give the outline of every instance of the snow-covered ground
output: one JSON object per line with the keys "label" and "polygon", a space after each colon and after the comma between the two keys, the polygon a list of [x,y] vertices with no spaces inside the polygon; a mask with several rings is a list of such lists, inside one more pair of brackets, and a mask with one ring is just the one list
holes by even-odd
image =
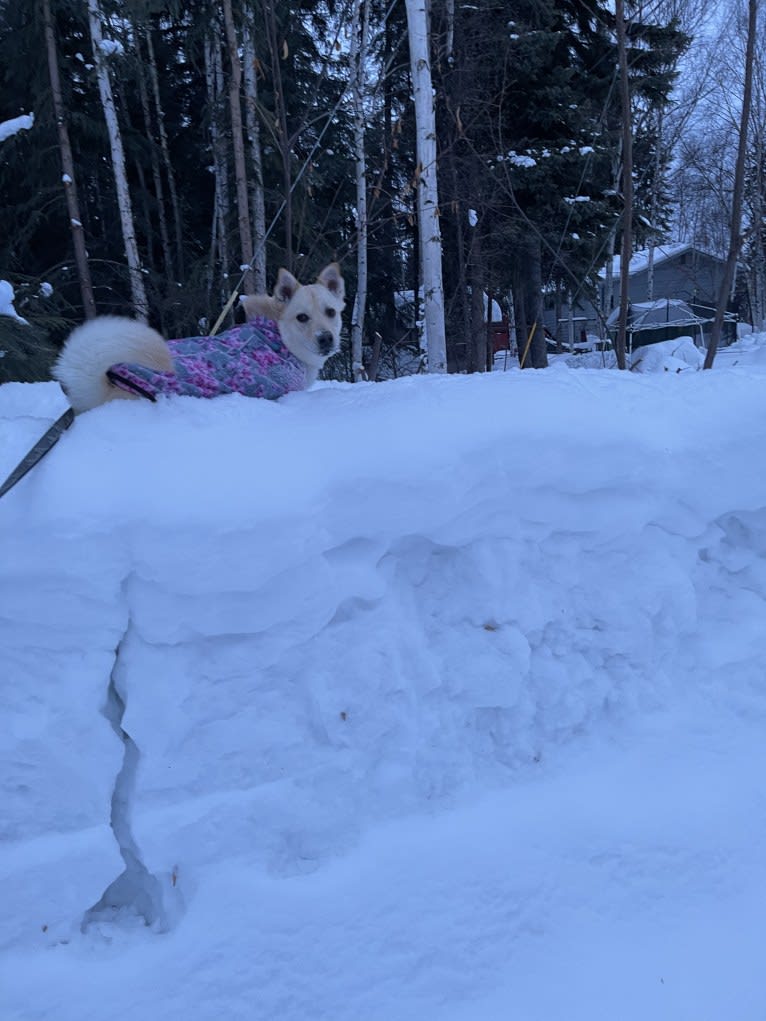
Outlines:
{"label": "snow-covered ground", "polygon": [[[271,404],[232,396],[212,401],[118,402],[81,416],[48,457],[1,501],[0,729],[0,1018],[4,1021],[214,1021],[599,1020],[762,1021],[766,1011],[762,929],[766,898],[766,480],[766,338],[755,335],[720,353],[715,370],[624,373],[568,368],[324,387]],[[0,477],[61,409],[55,386],[10,384],[0,388]]]}

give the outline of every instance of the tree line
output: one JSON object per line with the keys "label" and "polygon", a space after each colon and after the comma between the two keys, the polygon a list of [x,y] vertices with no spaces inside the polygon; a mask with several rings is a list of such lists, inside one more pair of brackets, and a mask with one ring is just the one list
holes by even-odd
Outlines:
{"label": "tree line", "polygon": [[[305,279],[332,258],[341,262],[350,298],[348,339],[331,370],[342,379],[381,378],[418,365],[434,370],[484,371],[490,362],[486,307],[498,306],[513,324],[525,367],[546,364],[542,302],[596,295],[596,273],[624,242],[637,249],[685,232],[704,244],[713,228],[701,210],[730,202],[734,168],[727,155],[724,185],[708,186],[712,171],[694,140],[703,129],[690,113],[710,101],[710,79],[687,74],[680,83],[699,92],[679,110],[679,71],[702,21],[695,0],[625,0],[621,46],[615,11],[602,0],[322,0],[28,0],[0,0],[0,122],[33,113],[34,125],[0,142],[0,276],[12,282],[24,324],[0,315],[0,378],[41,378],[68,328],[95,313],[145,317],[168,337],[194,335],[236,315],[231,295],[265,290],[281,265]],[[753,266],[753,293],[763,304],[763,168],[762,129],[748,151],[746,257]],[[632,209],[626,217],[625,161],[626,117],[632,152]],[[735,122],[736,89],[729,88],[731,114],[717,117],[720,139]]]}

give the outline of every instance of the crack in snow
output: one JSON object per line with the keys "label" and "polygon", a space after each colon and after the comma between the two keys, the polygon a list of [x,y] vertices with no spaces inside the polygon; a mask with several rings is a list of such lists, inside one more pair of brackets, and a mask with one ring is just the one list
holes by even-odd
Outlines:
{"label": "crack in snow", "polygon": [[107,699],[102,712],[125,747],[123,761],[115,780],[111,804],[110,823],[125,865],[124,871],[108,886],[99,900],[85,912],[81,925],[82,932],[93,924],[126,920],[133,916],[137,920],[161,933],[169,929],[159,879],[149,871],[142,859],[141,852],[133,835],[131,823],[133,798],[140,751],[131,736],[123,727],[126,704],[125,692],[121,689],[119,677],[122,651],[131,629],[131,622],[129,617],[126,629],[115,650],[115,657],[109,680]]}

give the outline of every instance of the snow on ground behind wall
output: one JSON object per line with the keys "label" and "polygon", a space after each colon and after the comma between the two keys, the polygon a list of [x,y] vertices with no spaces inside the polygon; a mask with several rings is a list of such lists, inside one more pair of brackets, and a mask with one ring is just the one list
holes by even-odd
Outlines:
{"label": "snow on ground behind wall", "polygon": [[[12,725],[2,769],[8,838],[0,855],[5,907],[0,938],[13,952],[7,979],[14,1017],[138,1017],[160,1002],[162,1017],[213,1018],[225,1001],[231,1017],[433,1017],[440,986],[459,999],[498,994],[499,1002],[465,1018],[506,1016],[492,943],[525,957],[555,938],[544,922],[585,917],[522,849],[531,840],[565,842],[576,855],[577,833],[543,829],[538,804],[560,813],[579,788],[562,780],[561,763],[597,790],[596,769],[575,755],[589,736],[614,741],[637,721],[694,699],[763,719],[766,481],[752,466],[766,438],[762,365],[742,351],[723,372],[641,376],[600,372],[499,373],[487,378],[406,379],[382,385],[332,385],[273,404],[232,397],[206,402],[117,403],[82,416],[50,456],[0,504],[0,529],[14,538],[0,595],[3,695]],[[451,880],[475,888],[483,868],[493,879],[481,896],[531,897],[528,917],[497,916],[477,908],[486,932],[462,926],[484,964],[459,976],[458,916],[469,907],[455,892],[452,917],[433,862],[431,813],[490,790],[515,792],[496,860],[479,838],[498,807],[475,808],[477,841],[435,820]],[[328,906],[348,886],[380,911],[377,955],[395,969],[393,930],[413,926],[411,941],[435,939],[430,923],[458,939],[416,973],[402,960],[393,985],[418,991],[411,1015],[387,986],[365,989],[374,974],[373,951],[342,942],[359,923]],[[58,1002],[73,974],[109,984],[110,1007],[80,995],[63,1008]],[[620,825],[633,827],[617,786],[600,792]],[[326,938],[346,978],[311,958]],[[137,909],[153,924],[143,935],[121,936]],[[368,886],[342,864],[356,861],[364,876],[383,852]],[[631,810],[661,831],[647,800]],[[113,990],[116,974],[134,976],[140,988]],[[396,887],[406,891],[412,910],[386,899]],[[172,990],[181,981],[189,990],[170,1014]],[[643,769],[638,755],[623,767],[634,780]],[[244,942],[256,956],[248,965],[235,950]],[[513,861],[517,879],[502,874],[501,860]],[[125,867],[125,879],[98,900]],[[646,781],[662,787],[660,767]]]}

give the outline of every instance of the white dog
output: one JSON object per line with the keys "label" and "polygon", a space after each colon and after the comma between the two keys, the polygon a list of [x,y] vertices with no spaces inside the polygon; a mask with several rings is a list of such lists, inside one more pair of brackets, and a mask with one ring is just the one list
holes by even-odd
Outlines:
{"label": "white dog", "polygon": [[140,322],[126,318],[104,316],[89,321],[72,331],[54,367],[53,376],[61,383],[75,411],[82,412],[112,399],[144,397],[154,401],[160,393],[207,397],[234,392],[272,399],[312,385],[326,360],[339,350],[345,287],[338,265],[332,262],[320,274],[315,283],[303,286],[285,269],[280,270],[273,295],[247,296],[241,301],[248,321],[217,336],[165,341],[155,330]]}

